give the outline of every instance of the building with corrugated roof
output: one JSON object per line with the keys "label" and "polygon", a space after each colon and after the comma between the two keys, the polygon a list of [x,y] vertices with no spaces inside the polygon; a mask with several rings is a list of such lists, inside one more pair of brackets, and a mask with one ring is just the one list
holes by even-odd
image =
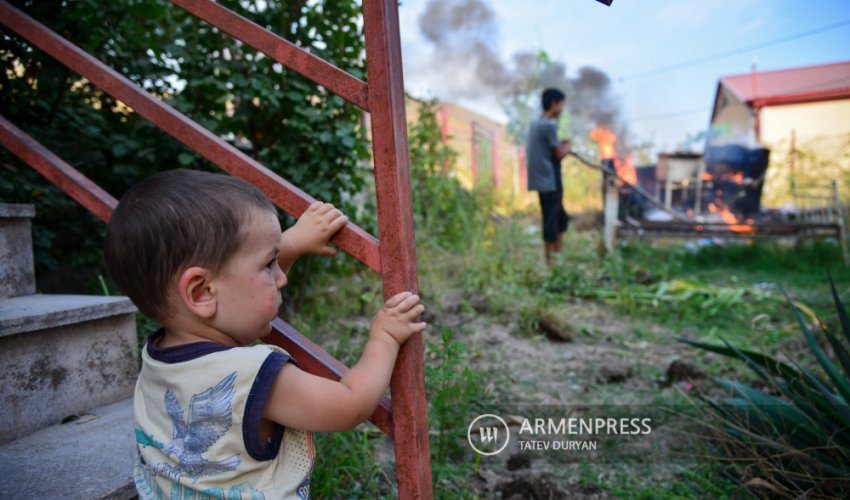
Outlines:
{"label": "building with corrugated roof", "polygon": [[723,77],[719,80],[711,120],[712,129],[719,139],[738,140],[745,137],[750,143],[745,145],[768,144],[789,138],[792,128],[799,140],[818,136],[850,133],[850,61],[779,70],[748,73]]}
{"label": "building with corrugated roof", "polygon": [[788,201],[791,180],[829,180],[837,178],[846,186],[845,193],[850,194],[850,78],[850,60],[834,63],[767,71],[759,71],[722,77],[718,83],[711,119],[710,143],[714,145],[735,143],[750,147],[762,145],[771,148],[771,158],[766,187],[766,201],[775,205]]}

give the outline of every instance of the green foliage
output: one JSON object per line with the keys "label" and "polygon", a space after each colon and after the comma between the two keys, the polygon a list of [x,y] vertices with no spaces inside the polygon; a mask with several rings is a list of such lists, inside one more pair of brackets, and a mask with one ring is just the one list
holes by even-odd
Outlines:
{"label": "green foliage", "polygon": [[452,331],[448,328],[440,328],[440,343],[428,343],[428,362],[425,368],[427,398],[429,402],[429,427],[437,432],[431,440],[431,458],[435,485],[439,485],[438,490],[456,489],[462,486],[462,480],[471,472],[468,460],[470,451],[466,442],[467,423],[477,404],[482,399],[483,391],[477,375],[468,367],[464,344],[453,340]]}
{"label": "green foliage", "polygon": [[801,244],[791,249],[775,243],[764,242],[748,245],[709,245],[701,247],[696,252],[686,252],[683,256],[683,265],[695,268],[717,267],[740,268],[753,272],[771,272],[779,268],[788,270],[820,274],[824,268],[834,267],[841,257],[839,247],[834,241],[818,240],[805,244]]}
{"label": "green foliage", "polygon": [[467,245],[470,240],[476,238],[485,220],[492,210],[493,201],[490,193],[480,191],[470,192],[463,188],[458,181],[449,175],[450,167],[458,155],[442,142],[441,131],[436,119],[435,101],[425,101],[420,104],[417,120],[409,128],[409,141],[414,211],[418,226],[442,248],[457,251]]}
{"label": "green foliage", "polygon": [[632,313],[644,311],[664,311],[682,319],[698,319],[708,322],[733,319],[744,323],[763,310],[766,304],[779,304],[782,300],[780,296],[767,289],[739,284],[728,286],[710,285],[701,281],[677,278],[661,279],[642,265],[614,257],[605,260],[596,266],[567,265],[554,268],[551,273],[542,280],[541,287],[549,298],[576,298],[602,301]]}
{"label": "green foliage", "polygon": [[529,61],[533,69],[528,74],[528,78],[523,81],[524,87],[518,89],[502,106],[503,110],[508,118],[507,129],[515,144],[524,144],[528,135],[529,128],[531,123],[541,111],[540,99],[542,90],[541,76],[545,68],[551,66],[552,62],[545,51],[541,51],[531,56]]}
{"label": "green foliage", "polygon": [[425,369],[425,375],[427,380],[426,389],[431,406],[429,417],[430,424],[438,433],[431,446],[434,462],[442,464],[451,459],[463,458],[467,447],[463,444],[466,428],[462,424],[469,415],[471,409],[463,403],[477,401],[482,394],[477,375],[470,370],[466,363],[466,347],[463,343],[455,341],[451,329],[443,327],[440,331],[440,341],[427,343],[429,362]]}
{"label": "green foliage", "polygon": [[[316,435],[317,457],[311,481],[311,495],[317,498],[340,498],[340,495],[350,498],[379,498],[382,492],[393,488],[393,480],[382,470],[377,459],[374,435],[381,439],[387,439],[372,424],[362,424],[353,430],[339,433],[322,433]],[[339,336],[328,350],[330,354],[348,366],[353,366],[358,360],[357,353],[362,352],[362,348],[368,336],[368,331],[353,327],[342,327]],[[324,310],[318,311],[311,307],[305,309],[305,315],[299,320],[321,325],[327,322],[333,322],[335,329],[337,324]]]}
{"label": "green foliage", "polygon": [[[466,423],[482,398],[483,390],[476,374],[468,367],[465,345],[455,340],[449,329],[441,329],[439,341],[426,343],[426,389],[429,406],[429,427],[433,432],[431,439],[431,457],[435,492],[452,497],[469,495],[467,478],[471,470],[470,451],[466,444]],[[371,424],[365,424],[350,432],[318,435],[317,439],[318,457],[311,484],[311,493],[318,497],[353,498],[385,496],[395,488],[392,472],[380,468],[376,456],[376,447],[388,445],[389,438],[380,435]],[[349,365],[356,363],[355,351],[359,352],[367,333],[349,329],[340,336],[331,353]]]}
{"label": "green foliage", "polygon": [[833,267],[837,284],[846,285],[850,279],[850,268],[834,264],[841,260],[841,248],[833,241],[816,241],[797,245],[766,242],[750,244],[735,244],[695,246],[626,242],[620,245],[615,256],[599,259],[588,252],[570,255],[566,269],[558,268],[541,281],[552,297],[571,297],[601,300],[628,314],[651,317],[654,321],[672,327],[698,332],[704,338],[716,338],[722,332],[726,337],[747,346],[773,347],[776,342],[793,334],[793,328],[783,322],[784,299],[776,283],[783,282],[817,313],[829,311],[830,299],[815,288],[821,282],[824,267]]}
{"label": "green foliage", "polygon": [[311,496],[318,498],[380,498],[382,489],[387,490],[394,486],[381,470],[376,458],[374,449],[367,432],[358,429],[347,432],[316,435],[317,457],[310,484]]}
{"label": "green foliage", "polygon": [[[14,2],[27,13],[216,134],[234,143],[249,155],[314,196],[354,213],[353,196],[365,189],[368,171],[360,167],[369,155],[358,109],[244,44],[238,42],[169,3],[130,0],[106,3],[90,0],[67,2],[59,10],[53,2]],[[5,97],[0,103],[0,113],[116,197],[138,181],[158,171],[178,167],[216,170],[214,167],[108,95],[11,33],[0,36],[0,87]],[[97,274],[103,274],[101,253],[104,225],[4,149],[0,154],[0,200],[36,204],[34,243],[39,287],[45,291],[97,291]],[[322,1],[264,2],[226,0],[223,5],[361,78],[365,74],[360,8],[353,2]]]}
{"label": "green foliage", "polygon": [[796,497],[800,495],[832,495],[846,498],[850,492],[850,359],[847,344],[850,340],[850,321],[833,283],[832,290],[837,314],[844,339],[834,333],[822,322],[815,323],[833,350],[836,361],[828,357],[813,329],[805,320],[798,307],[789,298],[789,304],[819,369],[810,369],[792,360],[787,362],[757,352],[741,350],[726,342],[721,346],[686,340],[682,341],[701,349],[743,361],[761,380],[764,389],[739,381],[722,378],[715,379],[717,384],[732,395],[724,399],[712,400],[698,394],[696,398],[709,405],[720,422],[717,433],[731,457],[746,466],[744,480],[784,497]]}
{"label": "green foliage", "polygon": [[[646,484],[646,476],[632,472],[618,483],[603,486],[612,496],[633,500],[671,500],[717,498],[747,498],[741,494],[740,488],[735,482],[728,480],[722,480],[717,477],[719,472],[715,464],[702,464],[692,471],[688,470],[683,471],[673,480],[656,482],[650,485]],[[651,470],[646,472],[651,475]]]}
{"label": "green foliage", "polygon": [[429,176],[449,170],[458,154],[443,142],[441,129],[436,117],[437,101],[432,100],[428,101],[419,101],[417,120],[408,126],[409,156],[413,178],[423,182]]}
{"label": "green foliage", "polygon": [[[850,192],[850,146],[845,133],[829,133],[795,141],[793,146],[787,138],[769,145],[771,152],[770,167],[767,171],[762,204],[775,207],[790,203],[803,207],[822,205],[822,201],[811,197],[832,196],[831,180],[837,180],[840,193],[845,205]],[[791,185],[795,183],[796,197]]]}

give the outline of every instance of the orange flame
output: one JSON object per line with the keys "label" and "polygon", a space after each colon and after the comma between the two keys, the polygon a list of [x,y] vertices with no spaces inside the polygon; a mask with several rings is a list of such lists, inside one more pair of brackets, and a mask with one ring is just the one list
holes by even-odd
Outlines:
{"label": "orange flame", "polygon": [[742,172],[741,171],[730,173],[724,176],[724,179],[732,182],[736,184],[743,184],[745,180],[744,176]]}
{"label": "orange flame", "polygon": [[737,218],[728,208],[723,202],[718,200],[717,205],[714,203],[709,203],[708,206],[709,211],[713,213],[719,213],[724,223],[728,225],[731,231],[741,233],[753,233],[755,229],[752,225],[752,219],[747,219],[746,224],[740,224],[737,219]]}
{"label": "orange flame", "polygon": [[636,169],[633,164],[632,154],[628,153],[622,162],[618,160],[615,160],[615,169],[618,176],[626,182],[634,186],[638,182]]}
{"label": "orange flame", "polygon": [[598,144],[599,152],[599,157],[603,160],[616,158],[616,153],[614,149],[614,144],[616,143],[617,139],[616,135],[612,132],[606,129],[600,127],[596,127],[589,133],[589,138]]}

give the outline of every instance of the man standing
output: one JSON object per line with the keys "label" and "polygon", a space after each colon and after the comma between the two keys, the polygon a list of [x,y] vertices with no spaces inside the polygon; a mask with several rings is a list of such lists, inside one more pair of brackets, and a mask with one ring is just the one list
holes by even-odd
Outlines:
{"label": "man standing", "polygon": [[564,232],[568,229],[569,217],[563,206],[563,188],[560,161],[570,150],[570,139],[557,140],[557,119],[564,109],[565,99],[564,93],[554,88],[544,90],[541,101],[543,111],[540,117],[531,123],[526,149],[526,155],[528,166],[528,189],[538,191],[542,214],[542,224],[546,263],[552,266],[552,254],[561,251]]}

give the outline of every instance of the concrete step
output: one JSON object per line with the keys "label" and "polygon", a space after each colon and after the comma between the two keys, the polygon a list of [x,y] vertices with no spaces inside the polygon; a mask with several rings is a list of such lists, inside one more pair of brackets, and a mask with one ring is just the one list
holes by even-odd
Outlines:
{"label": "concrete step", "polygon": [[15,499],[63,500],[72,498],[85,500],[94,499],[122,500],[136,498],[132,478],[136,455],[136,448],[133,423],[132,398],[95,409],[91,414],[75,422],[52,426],[6,444],[0,446],[0,498]]}
{"label": "concrete step", "polygon": [[0,380],[0,443],[7,442],[42,428],[59,423],[67,416],[81,413],[131,396],[138,368],[135,308],[130,300],[125,297],[58,295],[32,295],[0,299]]}
{"label": "concrete step", "polygon": [[35,283],[32,245],[31,220],[35,215],[34,205],[22,204],[10,204],[0,203],[0,298],[12,297],[32,294],[36,292]]}

